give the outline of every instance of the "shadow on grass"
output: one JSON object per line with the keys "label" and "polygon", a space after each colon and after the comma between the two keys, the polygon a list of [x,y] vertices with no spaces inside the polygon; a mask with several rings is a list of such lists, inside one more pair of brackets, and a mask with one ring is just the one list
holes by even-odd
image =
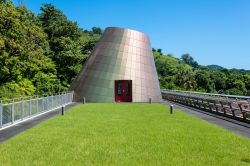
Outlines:
{"label": "shadow on grass", "polygon": [[250,159],[248,158],[244,158],[240,160],[244,162],[246,163],[250,163]]}

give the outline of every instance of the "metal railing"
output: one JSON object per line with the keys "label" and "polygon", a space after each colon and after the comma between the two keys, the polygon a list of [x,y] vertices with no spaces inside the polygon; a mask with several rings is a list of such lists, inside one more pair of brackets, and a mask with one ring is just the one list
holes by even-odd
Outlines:
{"label": "metal railing", "polygon": [[241,99],[250,101],[250,96],[246,96],[232,95],[221,94],[209,93],[199,92],[189,91],[173,90],[163,89],[162,92],[167,91],[167,92],[171,92],[175,93],[174,92],[178,93],[187,94],[193,95],[204,96],[216,97],[223,98]]}
{"label": "metal railing", "polygon": [[204,93],[187,91],[171,90],[162,90],[162,98],[171,101],[175,102],[202,110],[228,117],[238,120],[250,123],[250,97],[246,96],[225,95],[221,94]]}
{"label": "metal railing", "polygon": [[48,96],[41,96],[31,97],[19,98],[0,100],[0,128],[1,128],[13,125],[26,119],[34,117],[44,113],[47,112],[51,111],[62,106],[62,105],[66,105],[72,103],[73,99],[73,92],[67,92],[69,93],[65,93]]}

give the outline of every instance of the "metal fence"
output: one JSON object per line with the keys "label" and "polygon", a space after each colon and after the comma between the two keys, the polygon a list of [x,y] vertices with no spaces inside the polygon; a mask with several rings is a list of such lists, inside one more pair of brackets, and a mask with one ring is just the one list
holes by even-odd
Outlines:
{"label": "metal fence", "polygon": [[250,101],[250,96],[246,96],[232,95],[221,94],[209,93],[200,92],[188,91],[175,90],[163,89],[162,92],[168,92],[179,94],[200,96],[203,97],[201,96],[212,97],[219,98],[230,99],[234,99],[241,100],[239,99]]}
{"label": "metal fence", "polygon": [[62,105],[66,105],[72,103],[73,99],[73,92],[69,92],[67,93],[59,94],[48,96],[41,96],[31,97],[11,99],[5,100],[0,100],[0,128],[12,125],[28,118],[31,118],[38,115],[52,110],[62,106]]}
{"label": "metal fence", "polygon": [[185,91],[169,90],[162,90],[162,98],[171,101],[175,102],[202,110],[221,115],[229,117],[238,120],[250,123],[250,97],[246,96],[225,95],[221,94],[204,93],[196,92]]}

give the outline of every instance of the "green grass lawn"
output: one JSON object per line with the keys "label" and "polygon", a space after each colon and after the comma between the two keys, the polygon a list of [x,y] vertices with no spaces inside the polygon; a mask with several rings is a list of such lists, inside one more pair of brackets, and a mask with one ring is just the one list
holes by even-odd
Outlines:
{"label": "green grass lawn", "polygon": [[46,166],[53,165],[217,165],[250,165],[250,139],[239,136],[180,111],[176,111],[172,116],[169,113],[168,107],[160,104],[87,104],[85,105],[79,105],[66,112],[64,117],[59,115],[50,119],[23,133],[1,144],[0,145],[0,165],[42,165]]}

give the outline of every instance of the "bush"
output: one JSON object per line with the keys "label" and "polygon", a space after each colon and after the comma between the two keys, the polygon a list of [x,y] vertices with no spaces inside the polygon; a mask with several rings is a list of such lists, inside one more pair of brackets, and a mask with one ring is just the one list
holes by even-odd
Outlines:
{"label": "bush", "polygon": [[20,81],[14,82],[15,81],[9,82],[7,83],[2,86],[0,86],[0,98],[12,98],[24,96],[30,96],[34,95],[35,89],[35,88],[32,83],[32,82],[27,79],[21,79]]}
{"label": "bush", "polygon": [[234,95],[242,95],[243,97],[244,93],[244,92],[238,89],[234,88],[228,90],[227,91],[226,89],[225,94]]}

